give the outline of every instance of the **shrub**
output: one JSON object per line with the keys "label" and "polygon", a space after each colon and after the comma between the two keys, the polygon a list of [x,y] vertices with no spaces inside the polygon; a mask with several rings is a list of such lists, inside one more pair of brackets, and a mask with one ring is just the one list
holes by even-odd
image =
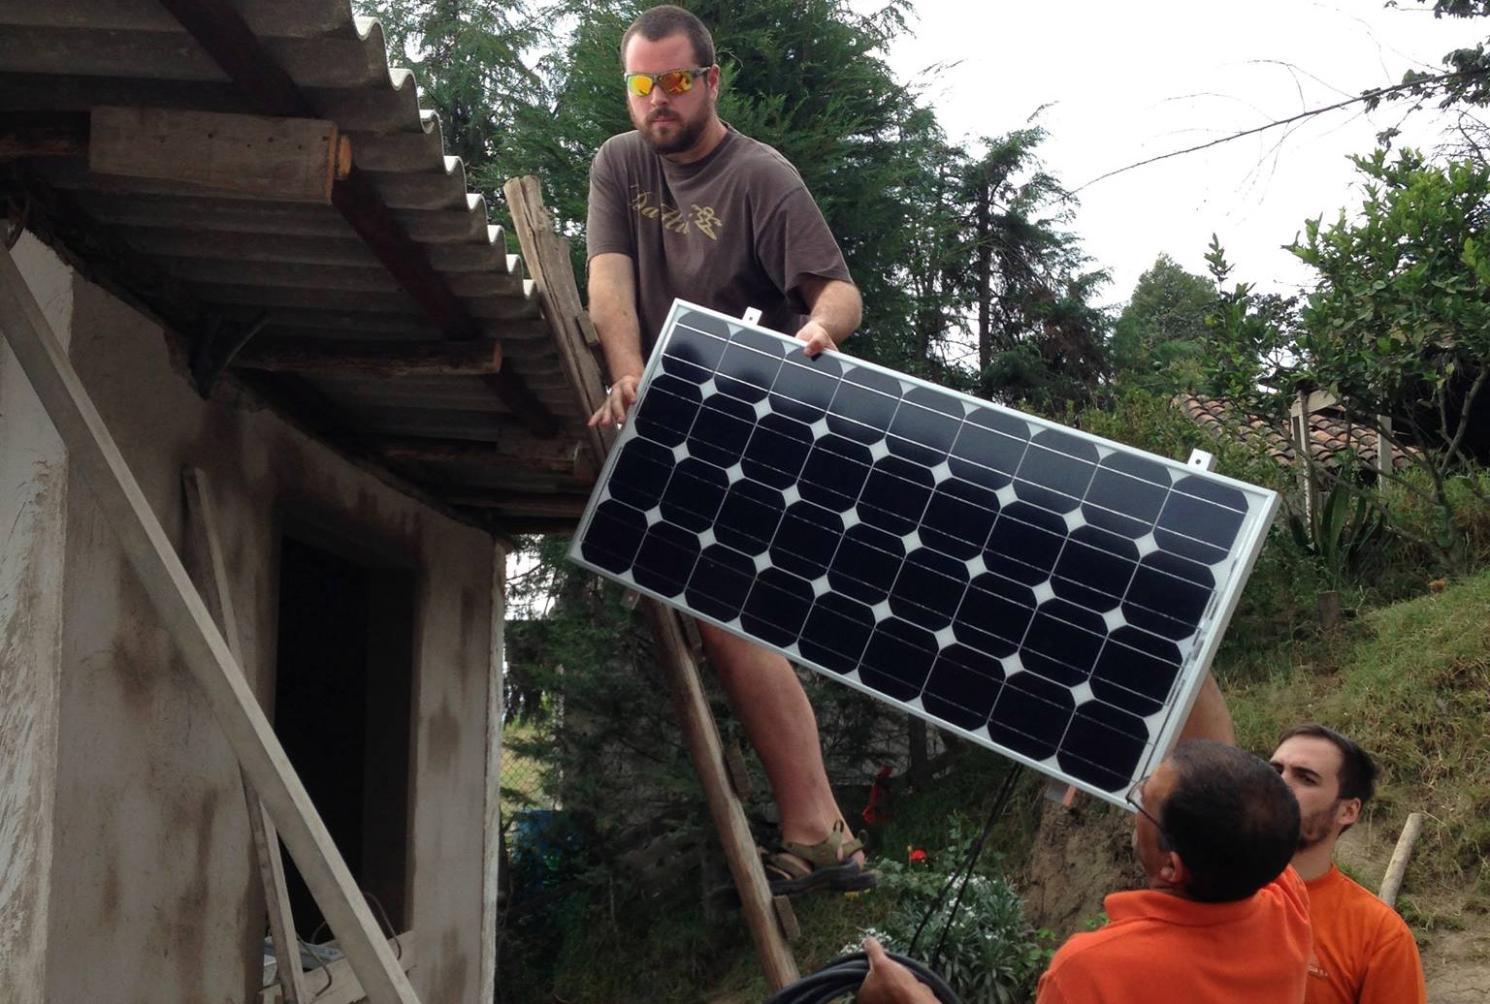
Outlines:
{"label": "shrub", "polygon": [[[1032,999],[1035,983],[1052,954],[1052,933],[1034,929],[1024,918],[1023,905],[1013,887],[1003,877],[975,872],[957,880],[923,930],[917,956],[929,960],[942,941],[936,967],[965,1004],[1014,1004]],[[952,873],[965,862],[976,833],[963,817],[953,818],[948,846],[925,857],[925,863],[882,859],[875,863],[881,874],[880,894],[893,899],[895,905],[881,924],[865,930],[843,952],[857,952],[863,937],[873,935],[889,950],[905,954],[923,919]],[[955,914],[951,911],[960,893],[962,898]]]}
{"label": "shrub", "polygon": [[1403,560],[1423,570],[1441,574],[1450,570],[1443,559],[1446,554],[1457,556],[1459,568],[1474,569],[1490,565],[1490,478],[1490,471],[1478,469],[1446,477],[1443,489],[1453,520],[1451,527],[1444,528],[1442,510],[1430,498],[1432,485],[1422,472],[1410,471],[1402,476],[1403,485],[1387,487],[1383,492],[1388,507],[1391,527],[1396,533]]}

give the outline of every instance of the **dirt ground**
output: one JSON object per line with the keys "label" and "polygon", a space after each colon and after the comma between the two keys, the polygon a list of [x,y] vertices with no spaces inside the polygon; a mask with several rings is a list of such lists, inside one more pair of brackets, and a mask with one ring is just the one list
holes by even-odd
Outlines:
{"label": "dirt ground", "polygon": [[[1069,810],[1050,802],[1044,807],[1038,835],[1018,884],[1033,924],[1053,931],[1058,942],[1077,931],[1088,929],[1101,920],[1102,898],[1109,892],[1138,886],[1140,878],[1129,846],[1132,823],[1128,814],[1085,799]],[[1453,925],[1436,925],[1432,931],[1416,931],[1421,947],[1430,1004],[1487,1004],[1490,1000],[1490,917],[1458,912],[1451,892],[1436,895],[1412,889],[1410,869],[1407,889],[1419,911],[1459,917]],[[1336,859],[1370,887],[1380,878],[1392,848],[1386,834],[1347,834],[1340,844]]]}
{"label": "dirt ground", "polygon": [[1051,930],[1059,943],[1072,933],[1092,927],[1101,918],[1103,897],[1110,892],[1137,886],[1140,876],[1134,862],[1130,841],[1132,823],[1128,814],[1084,797],[1070,810],[1049,801],[1045,804],[1032,851],[1016,883],[1034,926]]}

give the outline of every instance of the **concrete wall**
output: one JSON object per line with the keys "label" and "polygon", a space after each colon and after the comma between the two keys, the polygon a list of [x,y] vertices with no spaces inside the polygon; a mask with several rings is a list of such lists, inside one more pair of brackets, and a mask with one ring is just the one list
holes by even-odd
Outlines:
{"label": "concrete wall", "polygon": [[[153,508],[179,549],[185,533],[180,471],[189,464],[206,470],[218,506],[246,672],[267,706],[275,677],[277,545],[284,514],[307,515],[418,568],[409,907],[418,958],[410,977],[425,1004],[475,1001],[481,981],[483,822],[494,547],[486,535],[441,516],[347,463],[273,414],[235,404],[227,391],[208,404],[195,395],[158,327],[80,279],[74,284],[72,359]],[[67,558],[61,600],[64,625],[46,1000],[60,1002],[246,1001],[258,992],[263,913],[241,786],[235,761],[82,481],[77,481],[66,503]]]}
{"label": "concrete wall", "polygon": [[[52,865],[53,803],[56,779],[58,698],[62,641],[62,606],[67,480],[66,452],[5,341],[0,337],[0,1000],[10,1004],[41,1004],[45,1000],[48,893]],[[52,253],[25,234],[12,253],[56,335],[66,344],[71,331],[72,273]]]}

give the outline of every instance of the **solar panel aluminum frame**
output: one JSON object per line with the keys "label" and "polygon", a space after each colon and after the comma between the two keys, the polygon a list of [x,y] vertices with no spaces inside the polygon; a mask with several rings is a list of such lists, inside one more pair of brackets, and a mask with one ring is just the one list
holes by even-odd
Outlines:
{"label": "solar panel aluminum frame", "polygon": [[[1054,430],[1091,443],[1103,450],[1133,455],[1182,473],[1238,491],[1248,499],[1248,512],[1225,560],[1226,580],[1216,586],[1199,620],[1162,707],[1163,723],[1133,770],[1133,781],[1139,781],[1154,769],[1177,738],[1198,695],[1201,684],[1233,614],[1280,503],[1275,492],[1127,446],[930,383],[854,357],[839,356],[841,365],[876,371],[899,381],[903,388],[922,387],[981,409],[991,409],[1028,424],[1031,438],[1040,430]],[[608,456],[570,546],[569,557],[576,564],[770,650],[825,676],[1047,775],[1112,804],[1131,810],[1123,791],[1109,791],[961,727],[922,708],[896,699],[842,673],[819,666],[796,652],[773,645],[682,602],[683,593],[671,598],[639,584],[631,574],[607,570],[584,558],[581,547],[598,506],[608,498],[608,482],[627,444],[639,434],[630,416]],[[697,313],[718,319],[736,329],[750,329],[790,343],[793,339],[776,332],[686,301],[675,300],[646,367],[631,417],[640,411],[682,314]]]}

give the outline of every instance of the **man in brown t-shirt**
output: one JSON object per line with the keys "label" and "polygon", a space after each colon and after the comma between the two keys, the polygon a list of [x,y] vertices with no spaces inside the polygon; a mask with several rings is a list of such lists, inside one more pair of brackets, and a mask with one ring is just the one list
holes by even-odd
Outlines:
{"label": "man in brown t-shirt", "polygon": [[[709,32],[695,16],[674,6],[648,9],[623,35],[621,46],[630,115],[637,130],[608,140],[593,159],[587,229],[590,310],[612,378],[610,395],[589,424],[620,424],[635,399],[647,356],[675,296],[737,316],[752,307],[762,310],[762,323],[803,340],[809,357],[836,347],[859,325],[862,304],[836,243],[798,173],[777,151],[729,129],[716,115],[720,71]],[[767,772],[777,804],[785,853],[772,857],[774,888],[788,892],[824,885],[850,890],[872,884],[830,789],[823,763],[815,717],[800,683],[786,659],[705,623],[699,625],[709,658]]]}

